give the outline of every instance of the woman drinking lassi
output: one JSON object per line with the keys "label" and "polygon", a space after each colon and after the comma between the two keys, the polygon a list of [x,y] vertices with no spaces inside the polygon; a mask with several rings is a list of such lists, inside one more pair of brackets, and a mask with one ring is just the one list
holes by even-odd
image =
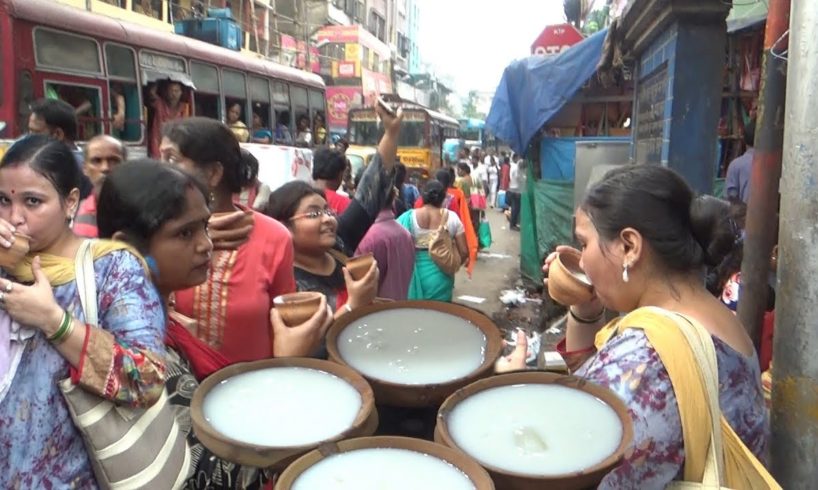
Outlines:
{"label": "woman drinking lassi", "polygon": [[[747,465],[765,454],[768,436],[767,421],[755,348],[738,319],[705,288],[703,277],[704,265],[717,264],[730,249],[736,238],[727,221],[727,203],[707,196],[695,197],[692,190],[678,174],[662,166],[640,165],[612,170],[589,191],[576,213],[575,233],[581,247],[581,266],[593,285],[595,294],[589,302],[570,305],[565,339],[557,347],[572,372],[613,390],[626,402],[634,425],[634,443],[622,464],[605,477],[600,488],[663,488],[674,480],[701,481],[711,431],[700,410],[691,417],[692,394],[704,384],[700,376],[679,374],[678,365],[697,365],[677,322],[700,323],[712,339],[717,357],[720,408],[731,430],[724,429],[727,486],[734,488],[768,488],[766,479],[755,480]],[[526,349],[519,345],[514,354],[503,361],[505,368],[523,368]],[[628,314],[605,325],[605,308]],[[560,247],[546,259],[546,268],[567,247]]]}

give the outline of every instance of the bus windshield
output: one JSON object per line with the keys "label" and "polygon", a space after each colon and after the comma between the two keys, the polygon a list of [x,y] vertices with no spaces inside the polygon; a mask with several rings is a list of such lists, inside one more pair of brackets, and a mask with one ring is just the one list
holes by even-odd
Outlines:
{"label": "bus windshield", "polygon": [[[350,114],[349,130],[348,137],[351,144],[365,146],[377,146],[383,130],[375,115],[374,111],[358,111]],[[417,112],[407,112],[402,123],[398,145],[405,147],[428,147],[429,143],[426,137],[426,127],[425,114]]]}

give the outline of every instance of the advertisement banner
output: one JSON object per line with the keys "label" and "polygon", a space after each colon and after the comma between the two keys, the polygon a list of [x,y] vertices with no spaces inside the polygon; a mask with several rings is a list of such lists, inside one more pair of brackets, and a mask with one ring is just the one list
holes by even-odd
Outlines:
{"label": "advertisement banner", "polygon": [[339,132],[346,132],[348,124],[348,113],[351,108],[363,106],[363,101],[362,92],[360,87],[326,87],[327,111],[327,121],[330,131]]}
{"label": "advertisement banner", "polygon": [[359,40],[360,26],[356,25],[351,26],[326,26],[322,28],[316,33],[317,43],[324,43],[328,42],[333,43],[357,43]]}
{"label": "advertisement banner", "polygon": [[360,44],[354,43],[346,43],[345,46],[345,61],[356,61],[361,62],[361,48]]}
{"label": "advertisement banner", "polygon": [[259,160],[259,170],[258,177],[259,181],[269,186],[273,191],[287,183],[296,180],[312,183],[312,150],[308,149],[273,145],[255,144],[240,144]]}
{"label": "advertisement banner", "polygon": [[365,97],[375,94],[392,93],[392,83],[390,78],[388,75],[371,71],[370,70],[362,69],[361,71],[362,85]]}

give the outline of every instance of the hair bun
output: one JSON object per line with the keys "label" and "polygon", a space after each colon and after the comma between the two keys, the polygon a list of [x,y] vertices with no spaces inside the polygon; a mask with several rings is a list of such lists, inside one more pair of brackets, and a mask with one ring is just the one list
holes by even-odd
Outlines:
{"label": "hair bun", "polygon": [[735,223],[730,216],[730,206],[728,202],[710,195],[699,195],[691,201],[690,212],[690,223],[693,236],[700,246],[703,252],[702,263],[713,267],[719,264],[732,249],[735,243],[738,231]]}

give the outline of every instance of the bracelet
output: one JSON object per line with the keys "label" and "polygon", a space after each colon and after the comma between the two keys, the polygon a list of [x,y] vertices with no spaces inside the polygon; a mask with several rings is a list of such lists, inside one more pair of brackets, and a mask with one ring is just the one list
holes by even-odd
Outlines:
{"label": "bracelet", "polygon": [[570,316],[577,322],[583,324],[593,324],[597,323],[602,320],[606,312],[604,307],[596,317],[590,319],[581,317],[574,313],[573,309],[569,307],[568,310]]}
{"label": "bracelet", "polygon": [[64,309],[62,320],[59,328],[53,335],[48,338],[49,341],[56,345],[58,345],[66,340],[73,330],[73,323],[71,315],[66,311]]}

